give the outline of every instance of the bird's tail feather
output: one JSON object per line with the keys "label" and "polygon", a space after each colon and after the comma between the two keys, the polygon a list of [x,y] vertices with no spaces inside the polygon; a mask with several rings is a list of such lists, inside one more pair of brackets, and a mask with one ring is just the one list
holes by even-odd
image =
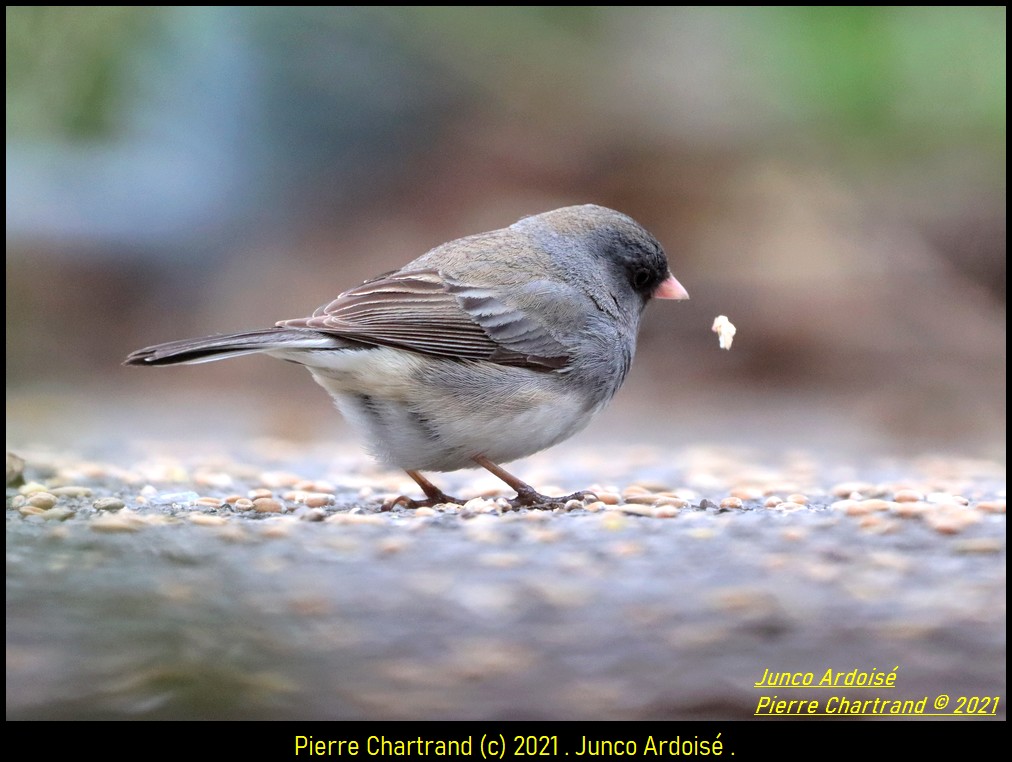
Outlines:
{"label": "bird's tail feather", "polygon": [[249,354],[289,349],[327,349],[341,346],[341,340],[316,331],[282,328],[270,328],[238,333],[175,341],[143,348],[130,354],[125,361],[125,365],[155,366],[181,364],[196,364]]}

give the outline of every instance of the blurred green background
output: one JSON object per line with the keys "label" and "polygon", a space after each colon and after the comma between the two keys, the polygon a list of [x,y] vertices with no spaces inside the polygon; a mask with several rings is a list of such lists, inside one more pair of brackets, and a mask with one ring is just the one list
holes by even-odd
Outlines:
{"label": "blurred green background", "polygon": [[[692,302],[651,305],[628,386],[590,437],[604,432],[684,442],[710,440],[897,450],[938,449],[1005,457],[1005,8],[246,8],[7,8],[7,441],[111,441],[120,436],[267,434],[299,439],[337,436],[340,418],[302,370],[257,358],[152,373],[119,367],[127,352],[149,343],[267,325],[306,313],[372,274],[397,267],[444,240],[507,225],[519,217],[574,203],[597,202],[628,213],[656,233]],[[708,328],[718,313],[739,326],[734,349],[722,353]]]}

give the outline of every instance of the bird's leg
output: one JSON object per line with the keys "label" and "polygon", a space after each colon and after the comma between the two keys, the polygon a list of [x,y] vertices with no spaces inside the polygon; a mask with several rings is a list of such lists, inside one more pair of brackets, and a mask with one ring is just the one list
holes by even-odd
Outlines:
{"label": "bird's leg", "polygon": [[542,508],[547,508],[553,505],[563,504],[571,500],[581,500],[586,496],[593,496],[593,493],[582,491],[559,497],[551,497],[540,494],[530,486],[484,456],[476,456],[471,458],[479,465],[489,471],[517,492],[517,497],[510,501],[511,505],[515,508],[523,507]]}
{"label": "bird's leg", "polygon": [[419,472],[411,470],[405,470],[409,477],[416,482],[425,494],[427,499],[423,501],[417,501],[402,495],[396,498],[388,504],[384,504],[384,510],[389,510],[398,505],[402,505],[407,508],[430,507],[442,503],[451,503],[462,504],[466,501],[445,494]]}

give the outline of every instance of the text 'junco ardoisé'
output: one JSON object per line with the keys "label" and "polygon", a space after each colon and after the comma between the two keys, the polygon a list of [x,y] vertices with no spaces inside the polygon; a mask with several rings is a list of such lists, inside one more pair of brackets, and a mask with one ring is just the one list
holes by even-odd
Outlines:
{"label": "text 'junco ardois\u00e9'", "polygon": [[479,465],[490,471],[518,492],[513,505],[547,505],[583,495],[547,498],[497,465],[548,448],[578,432],[616,393],[631,366],[641,314],[650,298],[687,299],[688,293],[671,274],[664,251],[654,237],[630,217],[599,205],[571,206],[525,218],[506,228],[463,238],[436,247],[395,272],[377,277],[345,292],[309,317],[280,321],[274,328],[160,344],[131,353],[126,364],[148,366],[204,362],[259,352],[305,365],[316,381],[328,391],[345,417],[367,437],[373,454],[384,463],[404,469],[426,494],[427,501],[398,500],[411,507],[459,500],[446,496],[419,472],[426,470],[449,471]]}

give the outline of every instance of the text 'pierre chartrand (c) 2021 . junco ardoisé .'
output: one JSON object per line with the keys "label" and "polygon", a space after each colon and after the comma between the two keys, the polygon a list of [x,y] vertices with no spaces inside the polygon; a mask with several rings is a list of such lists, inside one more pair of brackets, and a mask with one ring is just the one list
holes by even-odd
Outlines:
{"label": "text 'pierre chartrand (c) 2021 . junco ardois\u00e9 .'", "polygon": [[146,366],[198,363],[258,352],[302,364],[329,393],[351,424],[365,435],[377,459],[405,470],[427,495],[425,502],[400,498],[396,501],[412,507],[459,501],[444,494],[419,472],[483,466],[518,492],[513,505],[548,505],[584,496],[546,497],[498,465],[550,447],[578,432],[609,402],[624,380],[633,357],[641,314],[650,298],[687,299],[688,293],[671,274],[665,253],[655,238],[632,218],[603,206],[585,205],[567,207],[521,219],[507,228],[465,237],[434,248],[397,271],[381,275],[343,293],[309,317],[281,321],[271,328],[160,344],[133,352],[125,363]]}

